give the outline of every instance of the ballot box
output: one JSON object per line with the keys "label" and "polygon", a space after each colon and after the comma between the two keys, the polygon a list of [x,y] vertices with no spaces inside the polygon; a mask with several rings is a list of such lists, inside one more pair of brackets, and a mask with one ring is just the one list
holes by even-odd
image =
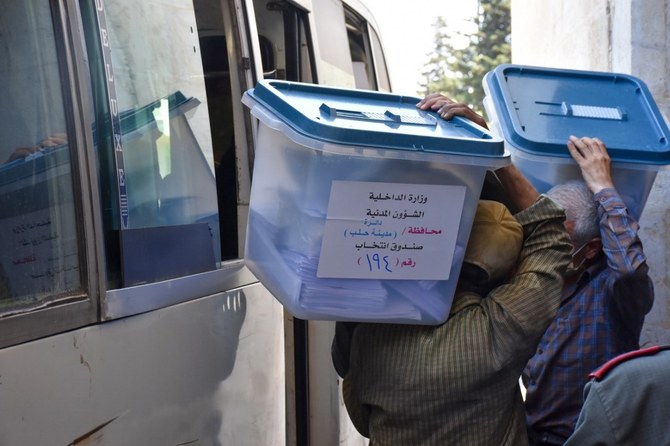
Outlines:
{"label": "ballot box", "polygon": [[509,164],[510,157],[501,138],[462,117],[449,121],[416,107],[419,98],[384,93],[264,79],[243,95],[243,102],[258,121],[245,253],[246,265],[291,314],[303,319],[438,324],[447,319],[486,171]]}
{"label": "ballot box", "polygon": [[612,172],[615,185],[632,215],[639,220],[658,171],[670,165],[670,132],[666,122],[644,82],[630,75],[602,72],[559,69],[503,64],[486,74],[483,83],[485,93],[484,106],[493,131],[502,137],[514,163],[542,194],[554,185],[581,178],[580,169],[567,150],[569,135],[596,137],[604,142],[612,160]]}

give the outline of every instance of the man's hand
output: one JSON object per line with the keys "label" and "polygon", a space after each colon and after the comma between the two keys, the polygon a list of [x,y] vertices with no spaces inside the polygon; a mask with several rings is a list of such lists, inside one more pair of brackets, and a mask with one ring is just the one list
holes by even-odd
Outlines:
{"label": "man's hand", "polygon": [[603,142],[597,138],[584,137],[578,138],[571,135],[567,147],[572,157],[580,167],[584,180],[590,189],[594,194],[605,188],[614,188],[611,172],[611,160]]}
{"label": "man's hand", "polygon": [[483,117],[478,114],[464,103],[457,103],[443,95],[439,93],[433,93],[422,99],[416,106],[422,110],[429,110],[434,111],[446,120],[450,120],[456,116],[461,116],[475,123],[484,128],[488,129],[487,124]]}
{"label": "man's hand", "polygon": [[30,147],[27,146],[23,147],[18,147],[11,153],[9,157],[4,163],[9,163],[18,159],[24,158],[38,151],[39,151],[39,147],[35,146]]}

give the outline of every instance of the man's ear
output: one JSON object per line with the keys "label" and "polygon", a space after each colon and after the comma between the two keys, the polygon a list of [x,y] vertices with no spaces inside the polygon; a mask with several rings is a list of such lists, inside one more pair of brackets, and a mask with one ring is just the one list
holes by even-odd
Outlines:
{"label": "man's ear", "polygon": [[602,249],[602,242],[600,238],[594,238],[587,243],[585,248],[584,257],[589,260],[593,260],[601,253]]}

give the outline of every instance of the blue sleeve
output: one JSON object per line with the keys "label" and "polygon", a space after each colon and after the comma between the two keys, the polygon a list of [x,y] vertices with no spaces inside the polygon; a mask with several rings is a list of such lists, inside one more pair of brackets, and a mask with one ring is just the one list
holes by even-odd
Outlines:
{"label": "blue sleeve", "polygon": [[594,195],[599,205],[598,209],[601,238],[609,269],[614,271],[613,279],[609,286],[609,297],[614,318],[619,321],[621,339],[634,339],[638,341],[645,315],[650,311],[653,304],[654,296],[653,284],[648,275],[648,268],[641,241],[638,234],[639,226],[636,220],[629,215],[626,207],[616,190],[609,188],[601,191]]}
{"label": "blue sleeve", "polygon": [[594,195],[599,205],[598,210],[600,233],[604,252],[607,257],[608,267],[619,274],[625,274],[636,270],[647,261],[638,235],[639,227],[638,223],[629,213],[619,194],[613,189],[604,189]]}

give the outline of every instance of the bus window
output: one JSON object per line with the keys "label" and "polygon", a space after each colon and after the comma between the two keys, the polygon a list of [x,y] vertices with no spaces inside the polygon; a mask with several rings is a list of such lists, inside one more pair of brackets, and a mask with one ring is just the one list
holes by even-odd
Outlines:
{"label": "bus window", "polygon": [[[287,59],[293,59],[293,70],[289,71],[287,78],[289,80],[312,83],[316,82],[315,68],[313,64],[313,44],[311,40],[306,11],[295,8],[290,11],[291,17],[287,22],[291,27],[291,32],[287,34],[286,39],[292,43],[286,45],[292,47],[293,51],[287,52]],[[286,65],[290,65],[289,61]]]}
{"label": "bus window", "polygon": [[272,78],[311,83],[316,82],[316,77],[314,64],[313,43],[310,36],[309,23],[306,11],[287,2],[282,2],[263,0],[254,0],[254,6],[261,48],[261,54],[265,78]]}
{"label": "bus window", "polygon": [[61,74],[50,3],[42,0],[4,0],[0,13],[0,52],[3,63],[0,67],[0,131],[2,142],[0,146],[0,276],[0,318],[54,305],[56,301],[82,296],[82,275],[85,269],[81,261],[71,161],[71,149],[68,143],[66,108],[63,95]]}
{"label": "bus window", "polygon": [[274,50],[272,42],[266,37],[262,35],[259,35],[259,44],[260,48],[261,60],[263,71],[263,77],[266,79],[277,79],[277,71],[274,58]]}
{"label": "bus window", "polygon": [[354,74],[356,88],[378,90],[377,81],[375,75],[375,70],[369,36],[367,29],[367,22],[359,15],[350,8],[345,6],[344,10],[345,14],[345,20]]}
{"label": "bus window", "polygon": [[212,147],[215,164],[215,173],[217,184],[219,219],[219,233],[224,235],[221,239],[222,260],[238,258],[237,227],[237,198],[235,148],[231,83],[225,35],[220,34],[209,35],[201,33],[200,42],[200,48],[205,77],[205,81],[212,136]]}
{"label": "bus window", "polygon": [[[139,2],[132,0],[117,0],[113,2],[105,2],[104,45],[110,52],[105,62],[108,94],[119,114],[110,122],[114,138],[115,163],[105,166],[107,177],[116,179],[118,203],[103,203],[103,207],[119,206],[118,221],[108,222],[107,232],[120,236],[120,274],[122,287],[160,281],[215,269],[221,258],[221,238],[232,234],[220,234],[219,213],[217,206],[216,166],[208,109],[208,99],[194,9],[166,0]],[[98,150],[111,150],[107,145]]]}
{"label": "bus window", "polygon": [[370,35],[376,70],[378,84],[378,89],[381,91],[391,92],[391,86],[389,77],[382,46],[381,41],[376,31],[370,26]]}

